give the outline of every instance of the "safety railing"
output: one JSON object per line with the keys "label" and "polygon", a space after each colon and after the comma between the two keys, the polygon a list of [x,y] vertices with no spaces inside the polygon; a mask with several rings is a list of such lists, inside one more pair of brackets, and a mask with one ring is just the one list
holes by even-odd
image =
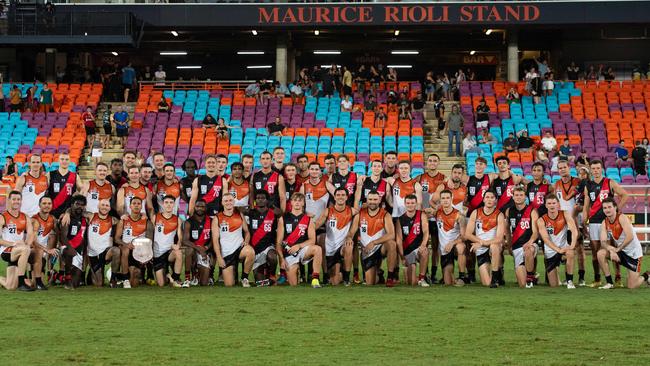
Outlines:
{"label": "safety railing", "polygon": [[[626,212],[625,207],[620,208],[623,213],[634,217],[633,223],[637,234],[642,236],[640,238],[646,250],[650,245],[649,205],[650,205],[650,185],[621,185],[627,192],[631,199],[636,200],[636,207],[634,212]],[[643,206],[642,213],[638,208],[639,204]],[[641,215],[642,222],[638,222],[636,219]]]}
{"label": "safety railing", "polygon": [[224,80],[210,81],[212,80],[204,81],[185,81],[181,80],[179,81],[141,81],[139,86],[140,92],[156,90],[173,90],[171,91],[180,90],[243,90],[250,84],[255,82],[255,80]]}
{"label": "safety railing", "polygon": [[127,12],[95,11],[61,11],[53,15],[49,15],[38,12],[31,14],[23,14],[17,13],[9,17],[7,31],[7,35],[30,36],[126,36],[133,35],[133,17],[131,13]]}

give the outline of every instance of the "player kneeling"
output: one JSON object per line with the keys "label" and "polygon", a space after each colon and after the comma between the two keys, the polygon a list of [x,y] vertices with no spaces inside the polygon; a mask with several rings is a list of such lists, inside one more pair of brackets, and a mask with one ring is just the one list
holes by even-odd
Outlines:
{"label": "player kneeling", "polygon": [[[575,255],[575,250],[577,245],[578,233],[576,223],[570,215],[565,215],[565,211],[560,211],[559,198],[553,193],[548,193],[545,198],[545,205],[547,209],[547,213],[537,220],[538,231],[544,243],[544,253],[546,261],[546,270],[550,287],[557,287],[560,283],[558,269],[564,257],[566,261],[565,277],[568,289],[576,289],[573,280],[573,275]],[[568,243],[568,231],[571,235],[571,244]]]}
{"label": "player kneeling", "polygon": [[[198,199],[195,204],[193,214],[183,225],[182,243],[186,260],[185,275],[185,280],[182,285],[183,288],[189,288],[192,282],[196,282],[197,285],[206,286],[209,284],[211,270],[214,262],[211,255],[212,236],[211,231],[211,218],[207,214],[207,207],[206,202],[202,199]],[[194,261],[196,262],[196,270],[197,274],[192,281],[190,281]]]}
{"label": "player kneeling", "polygon": [[[465,218],[453,205],[453,193],[446,189],[440,192],[440,207],[436,214],[436,223],[438,226],[438,241],[440,257],[440,262],[443,273],[443,280],[446,285],[456,285],[461,286],[469,282],[466,276],[466,259],[465,252],[466,248],[462,233],[466,231],[465,224]],[[459,279],[454,282],[454,261],[456,257],[458,261],[459,273]]]}
{"label": "player kneeling", "polygon": [[143,201],[138,197],[133,197],[129,203],[130,213],[122,218],[118,223],[116,227],[114,241],[120,247],[121,255],[121,276],[123,288],[131,288],[131,286],[139,286],[145,265],[136,260],[133,256],[133,251],[135,248],[133,241],[136,239],[141,239],[146,238],[151,240],[153,236],[153,226],[146,216],[142,214],[142,207]]}
{"label": "player kneeling", "polygon": [[342,280],[345,286],[350,286],[350,272],[352,268],[354,241],[353,243],[353,238],[358,226],[358,217],[346,203],[348,199],[348,193],[347,189],[341,187],[334,190],[334,198],[335,204],[323,212],[316,222],[316,230],[325,223],[325,243],[327,268],[329,272],[329,277],[331,285],[338,285]]}
{"label": "player kneeling", "polygon": [[301,193],[294,193],[291,198],[291,211],[283,215],[278,221],[278,229],[276,239],[276,250],[279,255],[281,267],[286,270],[288,282],[292,286],[298,286],[298,268],[300,264],[307,264],[313,260],[313,267],[312,280],[311,284],[313,288],[320,288],[320,284],[319,280],[320,276],[319,270],[322,264],[322,251],[320,247],[316,245],[316,241],[315,226],[310,217],[304,212],[305,200],[305,195]]}
{"label": "player kneeling", "polygon": [[466,230],[466,237],[472,244],[470,251],[476,254],[479,271],[482,284],[494,288],[498,287],[501,273],[499,270],[502,247],[506,226],[504,216],[500,211],[496,209],[496,194],[493,190],[489,190],[484,193],[484,207],[474,210],[470,216]]}
{"label": "player kneeling", "polygon": [[[173,213],[176,201],[175,197],[167,195],[162,199],[162,212],[156,214],[152,220],[154,225],[153,254],[153,267],[155,274],[157,284],[161,287],[166,284],[166,277],[172,287],[181,287],[180,276],[183,264],[183,254],[181,250],[182,234],[182,228],[180,218]],[[173,271],[165,276],[171,263]]]}
{"label": "player kneeling", "polygon": [[[416,284],[422,287],[429,287],[429,285],[425,280],[425,276],[428,263],[428,250],[427,246],[429,235],[428,219],[425,213],[417,209],[417,197],[414,195],[407,195],[404,199],[406,212],[399,217],[397,222],[400,226],[397,231],[396,239],[396,246],[400,257],[406,267],[406,278],[407,284],[412,285]],[[417,264],[419,264],[420,271],[416,281],[415,273]]]}
{"label": "player kneeling", "polygon": [[371,191],[366,195],[367,199],[367,206],[360,211],[359,218],[359,241],[361,245],[361,260],[365,278],[366,285],[374,285],[377,281],[378,270],[381,266],[383,258],[387,258],[388,276],[386,283],[386,287],[393,287],[398,283],[395,271],[397,256],[394,228],[391,216],[384,209],[379,206],[381,202],[381,197],[377,191]]}
{"label": "player kneeling", "polygon": [[650,271],[640,274],[643,253],[641,245],[627,216],[618,212],[617,205],[613,198],[608,198],[602,201],[603,210],[606,217],[600,230],[601,249],[597,253],[597,257],[601,268],[605,274],[607,283],[603,286],[599,287],[601,289],[612,289],[614,286],[607,258],[614,262],[619,263],[628,270],[627,283],[627,288],[637,288],[644,282],[648,282]]}
{"label": "player kneeling", "polygon": [[245,220],[243,216],[240,212],[235,210],[234,203],[234,196],[230,194],[225,194],[222,199],[223,211],[218,213],[212,223],[213,240],[213,248],[215,252],[218,266],[221,268],[225,287],[230,287],[235,285],[235,269],[240,261],[243,261],[243,270],[241,276],[241,281],[242,287],[250,287],[248,276],[252,269],[255,258],[255,253],[253,249],[249,244],[250,238],[250,234]]}
{"label": "player kneeling", "polygon": [[119,247],[113,245],[113,229],[117,220],[110,216],[111,205],[108,199],[99,200],[97,206],[98,213],[88,213],[86,217],[89,223],[88,234],[88,257],[90,264],[92,282],[94,286],[99,287],[103,286],[104,282],[104,269],[107,264],[111,263],[111,278],[109,279],[111,287],[116,287],[120,264],[120,251]]}

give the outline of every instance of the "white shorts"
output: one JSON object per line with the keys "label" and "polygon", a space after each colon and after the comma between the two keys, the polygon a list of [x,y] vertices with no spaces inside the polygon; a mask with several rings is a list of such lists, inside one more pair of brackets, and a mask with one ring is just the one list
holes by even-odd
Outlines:
{"label": "white shorts", "polygon": [[583,215],[582,213],[578,213],[576,218],[577,222],[576,223],[578,228],[582,228],[583,226]]}
{"label": "white shorts", "polygon": [[419,248],[417,248],[405,256],[405,258],[407,266],[413,265],[418,263],[418,260]]}
{"label": "white shorts", "polygon": [[595,241],[600,241],[600,232],[602,224],[597,224],[589,223],[589,234],[590,240]]}
{"label": "white shorts", "polygon": [[254,270],[261,266],[266,264],[267,262],[267,256],[269,251],[274,249],[273,246],[270,246],[263,251],[255,255],[255,258],[253,266],[253,270]]}
{"label": "white shorts", "polygon": [[101,158],[103,153],[102,150],[103,149],[92,149],[91,156],[94,157]]}
{"label": "white shorts", "polygon": [[[517,249],[514,249],[512,254],[514,259],[514,264],[515,268],[519,266],[524,266],[525,264],[524,253],[524,249],[525,248],[521,247]],[[538,246],[535,244],[533,244],[535,249],[535,257],[537,254],[538,250]]]}
{"label": "white shorts", "polygon": [[338,243],[332,243],[327,240],[325,241],[326,255],[327,256],[332,256],[339,252],[344,243],[343,242],[336,244]]}
{"label": "white shorts", "polygon": [[477,129],[487,128],[488,126],[489,121],[477,121],[476,123]]}
{"label": "white shorts", "polygon": [[206,259],[205,259],[198,253],[196,253],[196,257],[197,265],[206,268],[211,268],[212,264],[212,261],[210,256],[208,255],[206,255]]}
{"label": "white shorts", "polygon": [[295,255],[286,255],[284,259],[285,259],[287,268],[288,271],[291,266],[301,263],[302,264],[306,264],[312,261],[312,258],[306,259],[305,258],[306,252],[308,248],[309,247],[304,247]]}
{"label": "white shorts", "polygon": [[72,265],[82,271],[83,271],[83,256],[80,254],[78,252],[72,260]]}

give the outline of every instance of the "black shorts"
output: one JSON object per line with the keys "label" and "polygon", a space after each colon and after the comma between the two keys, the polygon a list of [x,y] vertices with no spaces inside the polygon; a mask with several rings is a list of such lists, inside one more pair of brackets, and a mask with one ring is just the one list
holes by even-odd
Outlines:
{"label": "black shorts", "polygon": [[324,225],[322,226],[316,230],[316,236],[318,236],[322,234],[326,234],[326,230]]}
{"label": "black shorts", "polygon": [[446,123],[441,117],[438,121],[438,130],[441,131],[445,129]]}
{"label": "black shorts", "polygon": [[1,259],[8,263],[7,267],[13,266],[17,266],[18,261],[11,261],[11,250],[12,248],[10,247],[5,249],[0,256]]}
{"label": "black shorts", "polygon": [[452,249],[448,254],[440,256],[440,264],[443,269],[449,265],[453,266],[456,258],[455,251],[455,249]]}
{"label": "black shorts", "polygon": [[[433,242],[436,243],[438,242],[438,229],[437,222],[435,221],[429,221],[428,223],[429,229],[429,234],[431,239],[432,237]],[[433,250],[436,251],[438,247],[434,247]]]}
{"label": "black shorts", "polygon": [[93,127],[85,126],[86,135],[89,136],[91,136],[95,134],[95,127]]}
{"label": "black shorts", "polygon": [[145,268],[145,264],[147,263],[142,263],[136,260],[133,256],[132,250],[129,254],[128,263],[129,267],[136,267],[141,269]]}
{"label": "black shorts", "polygon": [[154,257],[153,260],[153,266],[154,272],[156,272],[160,270],[165,270],[168,268],[169,264],[169,257],[171,253],[171,250],[168,250],[160,256],[158,257]]}
{"label": "black shorts", "polygon": [[620,260],[620,264],[624,267],[633,272],[641,273],[641,262],[643,257],[640,257],[636,259],[632,258],[624,252],[622,251],[617,254],[619,255]]}
{"label": "black shorts", "polygon": [[106,250],[102,252],[99,256],[94,256],[96,257],[90,256],[88,257],[90,265],[92,272],[96,272],[103,269],[108,262],[107,263],[106,257],[111,248],[107,248]]}
{"label": "black shorts", "polygon": [[491,262],[490,252],[489,250],[487,251],[481,255],[477,255],[477,265],[479,268],[484,264],[490,264]]}
{"label": "black shorts", "polygon": [[116,133],[118,137],[127,137],[128,135],[128,129],[116,129]]}
{"label": "black shorts", "polygon": [[555,255],[545,260],[546,272],[548,273],[552,271],[556,268],[559,267],[562,262],[562,254],[558,253],[555,254]]}
{"label": "black shorts", "polygon": [[343,250],[343,246],[340,248],[333,254],[335,255],[330,256],[326,256],[326,261],[328,270],[330,270],[337,264],[343,264],[344,258],[341,252]]}
{"label": "black shorts", "polygon": [[242,249],[242,247],[241,247],[236,250],[236,251],[229,255],[223,258],[225,263],[225,267],[223,267],[224,269],[232,266],[236,266],[238,264],[239,260],[240,253]]}
{"label": "black shorts", "polygon": [[103,126],[104,132],[105,134],[110,135],[112,134],[112,127],[109,123],[109,125],[105,125]]}
{"label": "black shorts", "polygon": [[376,267],[380,265],[382,261],[383,257],[381,251],[381,249],[378,249],[377,251],[365,259],[363,257],[361,260],[362,267],[364,272],[374,267]]}

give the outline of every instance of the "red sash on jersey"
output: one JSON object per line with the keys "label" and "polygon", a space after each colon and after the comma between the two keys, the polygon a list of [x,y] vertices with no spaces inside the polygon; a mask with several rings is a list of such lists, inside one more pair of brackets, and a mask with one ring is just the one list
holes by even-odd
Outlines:
{"label": "red sash on jersey", "polygon": [[300,232],[301,231],[296,229],[301,225],[308,226],[310,222],[310,217],[307,215],[305,213],[298,223],[297,227],[291,232],[284,242],[286,244],[291,247],[293,246],[300,237],[301,236]]}
{"label": "red sash on jersey", "polygon": [[549,184],[540,184],[538,190],[535,194],[535,196],[531,203],[532,206],[537,209],[543,205],[545,200],[544,198],[548,192],[549,190]]}
{"label": "red sash on jersey", "polygon": [[415,215],[414,222],[407,237],[403,241],[403,248],[406,249],[410,247],[414,243],[416,239],[420,234],[422,229],[421,220],[421,211],[417,210]]}
{"label": "red sash on jersey", "polygon": [[514,182],[512,176],[510,176],[508,180],[508,183],[506,187],[506,191],[505,192],[501,192],[501,195],[497,203],[497,209],[501,209],[503,207],[512,199],[513,195]]}
{"label": "red sash on jersey", "polygon": [[352,172],[351,171],[348,175],[348,178],[345,187],[348,192],[350,195],[354,193],[354,189],[356,185],[357,178],[356,173]]}
{"label": "red sash on jersey", "polygon": [[58,208],[65,203],[68,198],[72,196],[72,189],[67,189],[68,186],[74,186],[76,179],[76,173],[69,172],[67,180],[63,187],[61,187],[57,195],[53,200],[53,204],[52,211]]}
{"label": "red sash on jersey", "polygon": [[[536,224],[531,221],[531,217],[533,208],[533,205],[528,205],[524,211],[520,220],[517,224],[515,229],[512,234],[512,243],[513,245],[512,249],[518,249],[519,245],[515,246],[515,243],[524,235],[527,230],[531,230],[530,226],[528,229],[522,228],[521,221],[526,218],[530,220],[530,225]],[[515,208],[510,208],[511,210]]]}
{"label": "red sash on jersey", "polygon": [[84,235],[87,227],[86,219],[82,217],[80,230],[79,230],[73,238],[68,241],[68,244],[74,248],[75,250],[79,248],[83,242]]}
{"label": "red sash on jersey", "polygon": [[211,225],[211,221],[210,216],[206,215],[203,230],[200,234],[199,238],[194,242],[194,244],[200,246],[205,247],[210,238]]}
{"label": "red sash on jersey", "polygon": [[268,211],[261,225],[257,228],[252,237],[251,244],[254,248],[260,242],[267,233],[264,229],[264,225],[267,220],[272,222],[275,218],[275,215],[272,209],[268,209]]}
{"label": "red sash on jersey", "polygon": [[469,210],[471,211],[479,207],[483,200],[484,192],[488,191],[490,185],[489,180],[489,176],[484,174],[482,184],[480,189],[479,192],[475,192],[475,194],[472,199],[469,203]]}
{"label": "red sash on jersey", "polygon": [[223,183],[222,178],[223,180],[222,176],[217,176],[217,178],[214,183],[210,190],[203,196],[203,200],[208,204],[209,204],[216,200],[221,194]]}
{"label": "red sash on jersey", "polygon": [[377,187],[377,191],[383,199],[384,195],[385,197],[387,184],[386,180],[382,179],[380,179],[380,181]]}
{"label": "red sash on jersey", "polygon": [[[589,216],[590,218],[594,216],[598,211],[602,209],[602,201],[610,195],[609,179],[604,177],[601,183],[601,188],[598,195],[593,202],[590,209]],[[607,192],[607,196],[603,198],[603,192]]]}
{"label": "red sash on jersey", "polygon": [[265,184],[264,189],[271,195],[275,194],[276,193],[279,174],[277,171],[274,171],[269,177],[266,183]]}

